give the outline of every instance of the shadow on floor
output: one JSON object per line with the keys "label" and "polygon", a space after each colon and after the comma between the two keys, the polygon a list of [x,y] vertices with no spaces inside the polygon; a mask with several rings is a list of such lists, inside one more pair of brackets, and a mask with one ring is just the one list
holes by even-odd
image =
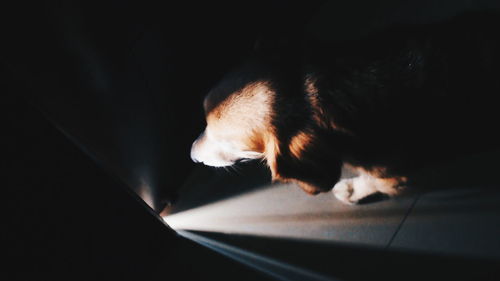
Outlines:
{"label": "shadow on floor", "polygon": [[269,238],[240,235],[227,235],[218,233],[198,232],[185,232],[181,235],[213,249],[223,254],[238,258],[240,261],[264,271],[278,279],[291,280],[435,280],[494,280],[500,272],[500,263],[496,260],[480,259],[421,253],[403,252],[371,247],[361,247],[345,244],[322,243],[288,239]]}

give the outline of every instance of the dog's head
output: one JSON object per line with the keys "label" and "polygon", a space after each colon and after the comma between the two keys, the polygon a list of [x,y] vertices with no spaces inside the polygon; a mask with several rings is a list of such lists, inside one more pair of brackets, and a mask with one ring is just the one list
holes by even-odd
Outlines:
{"label": "dog's head", "polygon": [[218,89],[211,91],[204,100],[204,107],[207,125],[203,133],[194,141],[191,151],[191,158],[196,162],[201,162],[206,165],[216,167],[229,166],[243,160],[265,158],[266,144],[271,136],[271,126],[273,93],[266,81],[254,81],[247,84],[237,91],[227,93]]}
{"label": "dog's head", "polygon": [[273,180],[297,182],[307,193],[314,194],[331,189],[338,179],[340,172],[340,158],[333,147],[336,143],[328,143],[329,136],[318,127],[312,103],[304,95],[302,86],[295,89],[285,80],[280,80],[281,76],[257,75],[239,71],[227,77],[205,97],[204,104],[207,125],[204,131],[193,143],[191,153],[193,161],[216,167],[229,166],[241,161],[256,159],[264,159],[270,168]]}

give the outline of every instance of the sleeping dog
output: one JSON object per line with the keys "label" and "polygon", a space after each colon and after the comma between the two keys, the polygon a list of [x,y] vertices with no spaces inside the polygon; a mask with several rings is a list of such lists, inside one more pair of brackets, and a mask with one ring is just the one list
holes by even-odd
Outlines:
{"label": "sleeping dog", "polygon": [[[206,129],[193,143],[191,153],[193,161],[216,167],[228,166],[244,160],[263,159],[270,168],[273,180],[296,182],[306,193],[315,194],[333,189],[334,195],[344,203],[354,204],[376,193],[394,196],[407,184],[412,172],[423,165],[436,161],[452,159],[458,155],[496,144],[497,108],[493,98],[500,95],[499,57],[500,45],[495,14],[462,15],[446,22],[414,26],[395,26],[354,41],[335,42],[331,44],[309,42],[289,49],[262,51],[225,76],[207,95],[203,104],[206,116]],[[341,167],[348,167],[357,172],[358,177],[340,180]]]}

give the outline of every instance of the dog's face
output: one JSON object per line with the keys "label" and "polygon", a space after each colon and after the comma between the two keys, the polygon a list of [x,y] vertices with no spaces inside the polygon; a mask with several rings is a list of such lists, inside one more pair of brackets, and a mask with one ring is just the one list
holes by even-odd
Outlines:
{"label": "dog's face", "polygon": [[204,104],[207,125],[203,133],[194,141],[191,151],[191,158],[196,162],[201,162],[206,165],[217,167],[229,166],[239,161],[264,158],[266,143],[270,135],[272,112],[271,108],[273,93],[266,81],[255,81],[247,84],[235,92],[213,91],[206,96]]}

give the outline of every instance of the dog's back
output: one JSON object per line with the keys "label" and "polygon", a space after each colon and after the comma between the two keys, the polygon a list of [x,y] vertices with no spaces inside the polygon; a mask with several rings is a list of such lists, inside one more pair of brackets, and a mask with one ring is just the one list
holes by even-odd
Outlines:
{"label": "dog's back", "polygon": [[496,27],[500,25],[499,15],[487,13],[477,13],[460,16],[448,22],[416,26],[400,26],[375,34],[363,40],[339,43],[313,51],[307,61],[317,80],[316,86],[338,126],[344,128],[355,136],[348,144],[346,157],[357,164],[366,165],[381,165],[406,166],[475,151],[497,145],[496,123],[500,116],[495,100],[500,93],[500,36]]}

